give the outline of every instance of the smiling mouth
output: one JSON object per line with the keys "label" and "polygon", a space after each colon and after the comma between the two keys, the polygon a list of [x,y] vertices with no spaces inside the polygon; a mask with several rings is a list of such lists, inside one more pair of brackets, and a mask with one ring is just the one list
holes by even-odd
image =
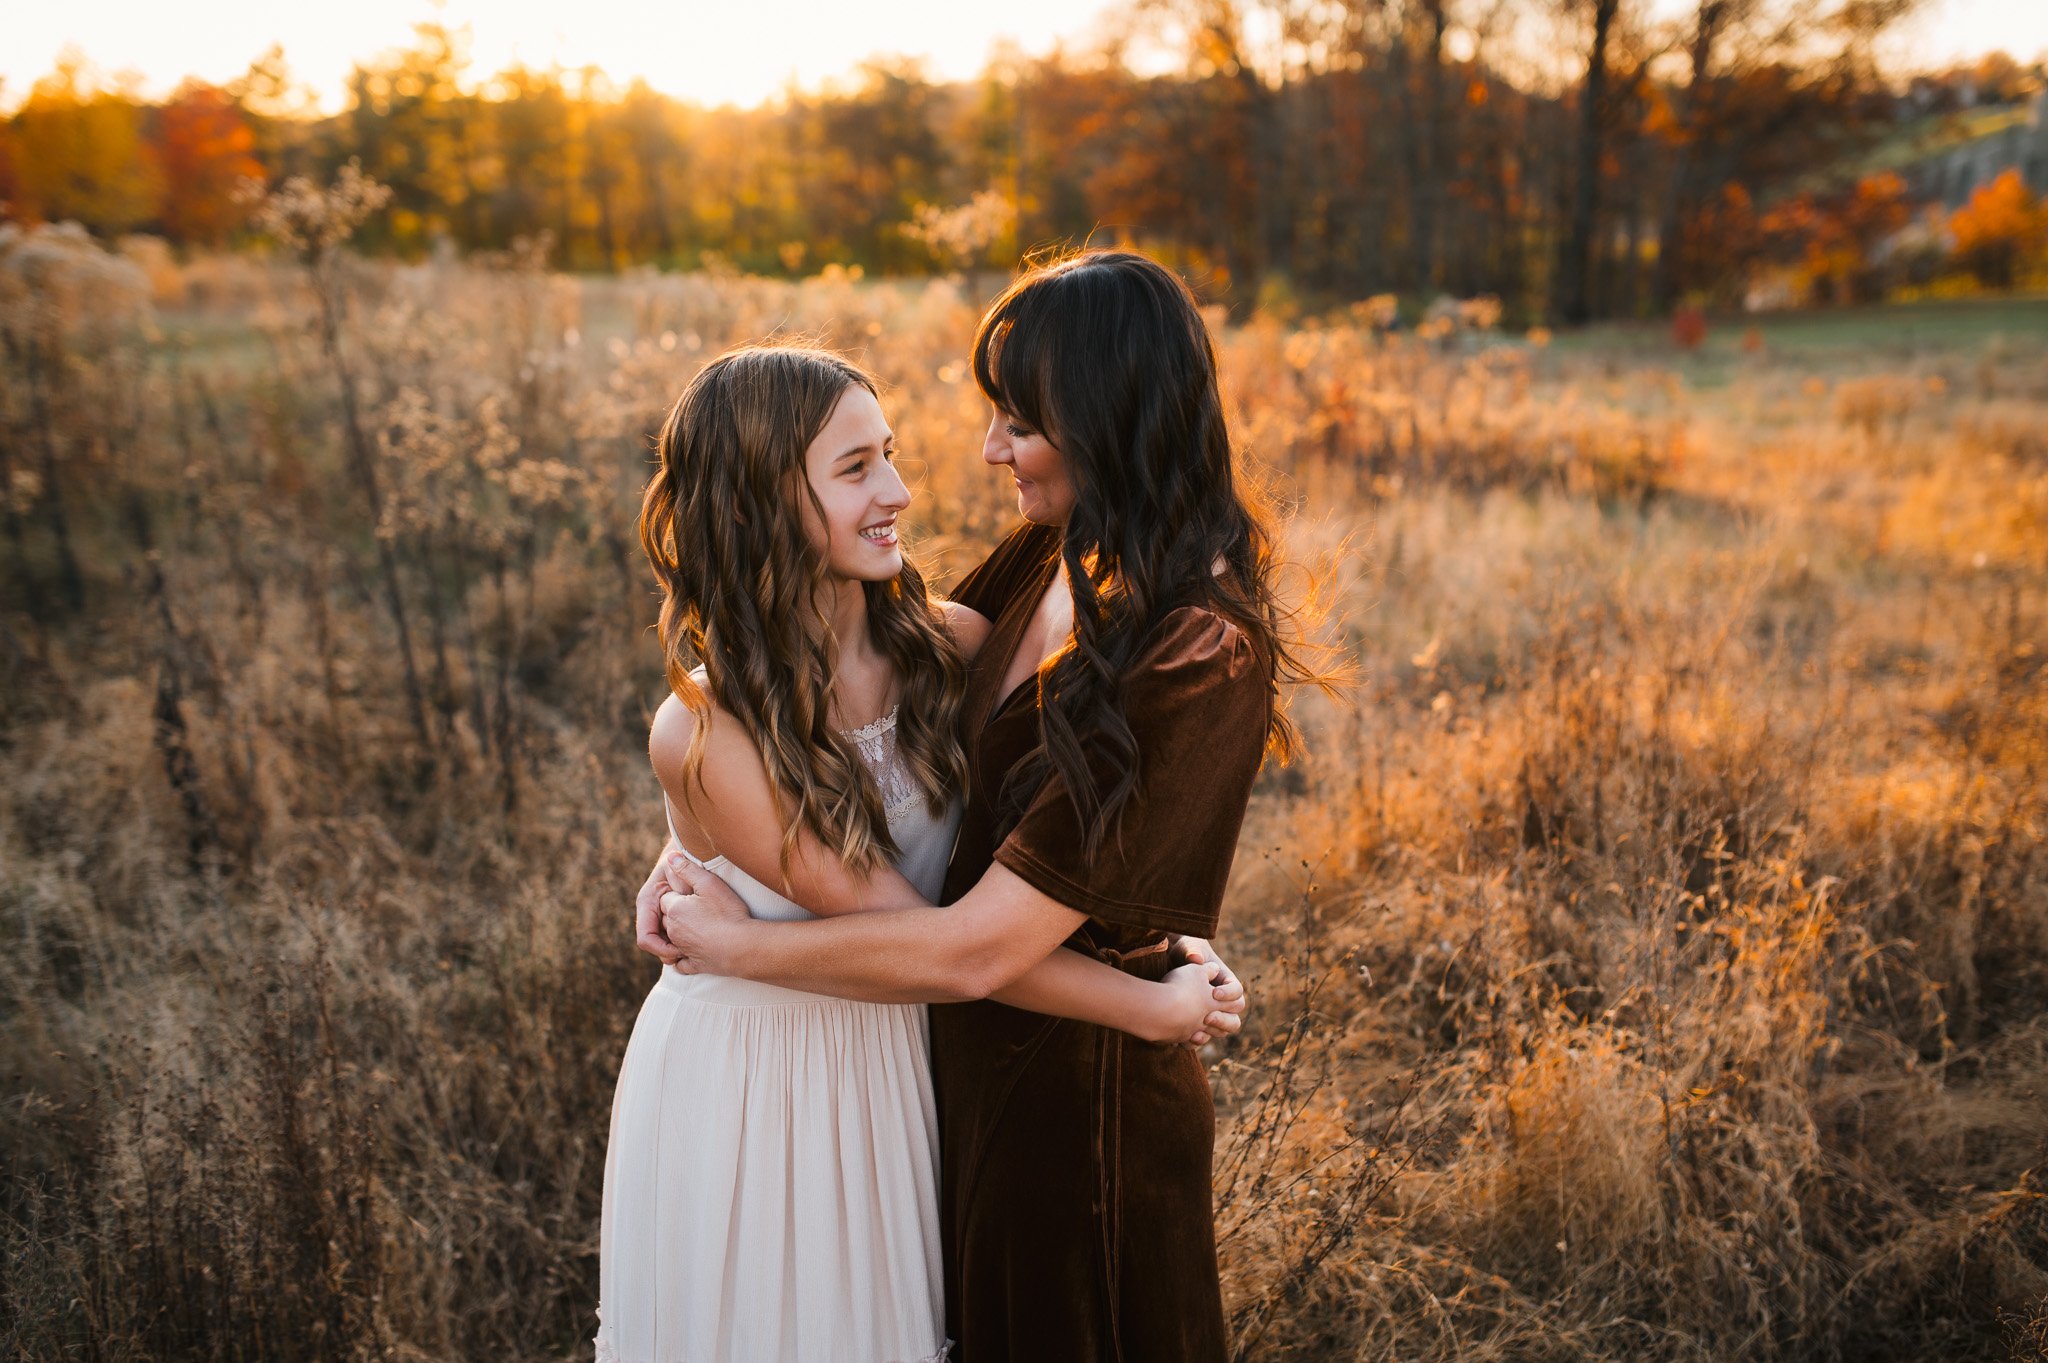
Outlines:
{"label": "smiling mouth", "polygon": [[869,527],[859,532],[861,537],[871,543],[885,547],[897,544],[897,538],[894,521],[880,525]]}

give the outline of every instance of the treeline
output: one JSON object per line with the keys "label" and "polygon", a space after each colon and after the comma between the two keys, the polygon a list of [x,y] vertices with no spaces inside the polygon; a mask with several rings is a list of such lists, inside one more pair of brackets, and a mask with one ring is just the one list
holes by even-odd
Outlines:
{"label": "treeline", "polygon": [[[312,118],[292,110],[290,77],[275,51],[224,89],[190,81],[160,105],[94,83],[74,64],[45,78],[0,130],[0,197],[14,219],[74,219],[105,235],[151,230],[186,246],[221,247],[246,230],[245,180],[324,179],[352,160],[393,194],[362,242],[391,252],[498,250],[543,237],[562,268],[605,271],[637,264],[803,275],[831,262],[889,274],[1006,265],[1035,244],[1132,239],[1172,259],[1233,308],[1402,294],[1498,294],[1515,318],[1658,314],[1685,300],[1730,302],[1761,255],[1798,257],[1857,205],[1855,181],[1831,186],[1823,173],[1893,118],[1896,102],[1869,56],[1871,42],[1912,0],[1704,0],[1675,20],[1633,0],[1343,0],[1307,8],[1275,0],[1137,0],[1112,37],[1086,52],[998,56],[974,82],[935,83],[913,59],[872,59],[843,83],[745,109],[696,107],[637,84],[621,90],[599,71],[518,67],[476,79],[459,32],[421,24],[412,45],[356,67],[342,113]],[[1766,209],[1803,185],[1802,215]]]}

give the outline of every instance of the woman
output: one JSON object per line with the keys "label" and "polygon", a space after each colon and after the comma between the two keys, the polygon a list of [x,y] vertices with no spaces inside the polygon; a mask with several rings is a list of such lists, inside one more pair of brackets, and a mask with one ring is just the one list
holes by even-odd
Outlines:
{"label": "woman", "polygon": [[804,926],[749,921],[716,876],[675,868],[688,893],[661,897],[665,932],[683,968],[872,1001],[963,1000],[932,1012],[932,1049],[940,1106],[948,1325],[963,1363],[1219,1360],[1226,1354],[1209,1193],[1214,1114],[1203,1068],[1186,1048],[1139,1045],[1100,1027],[1033,1015],[988,999],[1062,943],[1148,979],[1168,970],[1173,935],[1213,932],[1250,789],[1268,746],[1287,750],[1292,734],[1275,703],[1279,676],[1304,679],[1273,592],[1270,540],[1234,473],[1212,348],[1192,296],[1175,275],[1135,253],[1089,252],[1028,273],[991,306],[974,344],[975,378],[996,410],[983,458],[1010,471],[1026,522],[957,588],[956,600],[993,621],[969,677],[960,717],[970,768],[968,801],[939,913],[884,911]]}
{"label": "woman", "polygon": [[[660,631],[672,692],[654,718],[649,746],[679,851],[727,876],[751,913],[769,920],[852,913],[877,903],[917,903],[937,895],[956,833],[965,768],[955,729],[965,673],[949,631],[976,643],[987,624],[965,609],[930,602],[896,535],[909,495],[893,466],[893,439],[867,375],[828,352],[783,347],[743,349],[715,360],[690,384],[667,421],[643,508],[641,535],[664,592]],[[784,1359],[909,1363],[943,1356],[933,1112],[924,1009],[844,1001],[748,981],[663,972],[637,1019],[616,1092],[603,1200],[599,1358],[604,1363]],[[1236,1025],[1230,987],[1220,1001],[1204,966],[1149,985],[1073,952],[1057,952],[1011,987],[1010,1001],[1177,1043]]]}

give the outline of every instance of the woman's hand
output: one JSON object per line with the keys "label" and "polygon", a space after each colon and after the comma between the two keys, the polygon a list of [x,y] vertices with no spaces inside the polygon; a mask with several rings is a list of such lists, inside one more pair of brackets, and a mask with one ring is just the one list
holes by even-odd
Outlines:
{"label": "woman's hand", "polygon": [[671,840],[666,846],[636,897],[636,947],[654,956],[665,964],[675,964],[680,954],[662,929],[661,900],[663,894],[675,888],[667,876],[668,858],[677,854],[676,844]]}
{"label": "woman's hand", "polygon": [[1146,1039],[1167,1043],[1204,1045],[1214,1036],[1232,1035],[1240,1031],[1245,1003],[1243,987],[1231,978],[1226,986],[1220,963],[1208,960],[1194,960],[1167,973],[1159,983],[1168,991],[1168,1004],[1163,1008],[1160,1031]]}
{"label": "woman's hand", "polygon": [[676,852],[670,852],[661,875],[670,888],[657,896],[662,932],[677,956],[673,966],[683,974],[707,973],[729,975],[740,973],[731,968],[734,929],[752,921],[743,901],[720,877]]}

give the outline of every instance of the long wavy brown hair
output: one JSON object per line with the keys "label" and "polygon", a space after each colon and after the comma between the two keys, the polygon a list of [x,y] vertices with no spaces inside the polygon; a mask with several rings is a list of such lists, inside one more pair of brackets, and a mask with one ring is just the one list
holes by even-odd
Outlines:
{"label": "long wavy brown hair", "polygon": [[[738,348],[712,361],[691,381],[667,417],[657,442],[659,466],[645,490],[638,531],[663,595],[658,627],[669,685],[699,720],[685,766],[698,788],[712,699],[752,734],[775,791],[784,831],[781,861],[785,874],[799,834],[806,828],[862,875],[897,853],[879,791],[850,741],[830,723],[832,683],[839,646],[827,616],[829,561],[807,534],[803,507],[824,514],[806,476],[806,452],[846,392],[857,386],[876,393],[877,381],[844,358],[817,348],[763,345]],[[892,663],[899,682],[897,745],[935,815],[965,785],[967,768],[955,727],[965,680],[964,666],[908,554],[894,580],[863,583],[871,640]],[[698,661],[706,674],[702,688],[691,673]]]}
{"label": "long wavy brown hair", "polygon": [[1138,748],[1123,705],[1122,684],[1135,659],[1169,611],[1188,604],[1210,607],[1248,634],[1275,694],[1267,740],[1269,754],[1288,761],[1298,741],[1277,691],[1282,680],[1329,686],[1336,676],[1319,668],[1299,611],[1280,603],[1270,511],[1241,469],[1228,433],[1215,353],[1195,298],[1177,274],[1133,251],[1089,250],[1053,259],[1021,275],[986,311],[975,341],[972,366],[980,389],[996,406],[1043,433],[1061,455],[1078,494],[1059,546],[1073,594],[1074,638],[1040,672],[1040,745],[1011,771],[999,804],[1014,814],[1052,770],[1063,778],[1084,832],[1084,853],[1092,859],[1138,784]]}

